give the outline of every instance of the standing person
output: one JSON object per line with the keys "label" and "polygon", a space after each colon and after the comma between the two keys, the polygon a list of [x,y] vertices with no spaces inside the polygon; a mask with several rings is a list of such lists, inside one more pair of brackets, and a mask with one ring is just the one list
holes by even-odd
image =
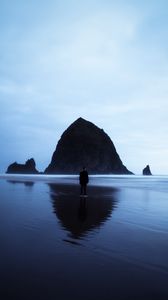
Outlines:
{"label": "standing person", "polygon": [[79,180],[81,187],[81,195],[86,195],[86,188],[89,181],[88,173],[85,167],[82,168],[84,169],[80,172],[79,176]]}

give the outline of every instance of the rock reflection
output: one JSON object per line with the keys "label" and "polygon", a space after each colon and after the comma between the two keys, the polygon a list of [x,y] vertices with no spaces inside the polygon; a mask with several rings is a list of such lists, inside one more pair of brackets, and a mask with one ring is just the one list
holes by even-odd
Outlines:
{"label": "rock reflection", "polygon": [[79,196],[79,187],[74,185],[68,185],[48,184],[50,188],[50,194],[53,206],[53,209],[63,228],[69,232],[69,236],[75,239],[79,239],[87,235],[89,232],[94,231],[105,223],[105,222],[111,215],[113,210],[117,205],[117,189],[90,186],[88,190],[89,197],[85,198]]}
{"label": "rock reflection", "polygon": [[32,187],[34,184],[34,182],[32,181],[21,181],[11,180],[7,180],[8,183],[15,184],[23,184],[28,187]]}

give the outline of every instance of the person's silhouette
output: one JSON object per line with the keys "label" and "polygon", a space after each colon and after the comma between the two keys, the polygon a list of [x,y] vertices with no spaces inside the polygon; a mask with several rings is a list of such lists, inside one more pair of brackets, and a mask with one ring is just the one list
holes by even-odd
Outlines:
{"label": "person's silhouette", "polygon": [[89,181],[88,173],[85,167],[82,168],[84,169],[80,172],[79,176],[79,180],[81,187],[81,195],[86,195],[86,188]]}

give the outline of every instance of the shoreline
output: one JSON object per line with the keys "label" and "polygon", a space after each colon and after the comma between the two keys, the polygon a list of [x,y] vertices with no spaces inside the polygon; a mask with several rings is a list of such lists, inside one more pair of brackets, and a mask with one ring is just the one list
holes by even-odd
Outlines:
{"label": "shoreline", "polygon": [[[134,190],[137,189],[147,191],[161,192],[168,193],[168,176],[164,175],[154,175],[150,176],[138,175],[109,175],[106,174],[102,175],[89,175],[89,180],[88,187],[94,186],[108,188],[110,187],[120,189],[130,189]],[[0,174],[0,181],[5,181],[13,183],[50,183],[63,185],[67,185],[72,187],[75,186],[79,186],[79,175],[47,175],[13,174]]]}

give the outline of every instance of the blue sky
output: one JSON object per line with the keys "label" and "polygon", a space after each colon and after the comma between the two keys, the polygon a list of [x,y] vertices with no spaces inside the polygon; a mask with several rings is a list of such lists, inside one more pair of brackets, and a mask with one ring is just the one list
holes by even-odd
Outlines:
{"label": "blue sky", "polygon": [[80,116],[91,121],[103,129],[112,139],[123,162],[129,169],[137,174],[141,173],[144,166],[150,164],[152,172],[156,174],[168,174],[168,37],[168,1],[142,1],[112,1],[105,0],[99,1],[61,0],[57,1],[27,0],[0,0],[0,26],[1,30],[0,41],[0,126],[1,142],[0,173],[4,172],[9,164],[15,161],[23,163],[30,157],[35,158],[38,169],[42,171],[49,164],[52,154],[63,131],[76,119]]}

